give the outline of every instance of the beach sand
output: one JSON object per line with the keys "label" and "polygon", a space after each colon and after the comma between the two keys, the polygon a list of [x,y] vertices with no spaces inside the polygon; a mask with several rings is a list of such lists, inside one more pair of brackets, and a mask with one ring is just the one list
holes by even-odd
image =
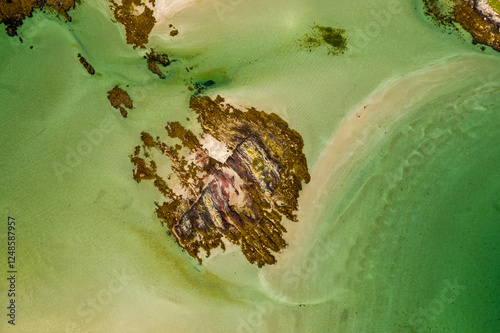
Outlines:
{"label": "beach sand", "polygon": [[[478,59],[473,56],[467,56],[462,58],[452,59],[403,77],[393,79],[385,83],[357,108],[352,110],[336,130],[311,172],[311,182],[305,186],[299,197],[299,223],[288,223],[287,228],[288,233],[285,238],[290,245],[284,252],[277,257],[278,263],[276,267],[262,269],[261,283],[269,288],[270,293],[276,292],[276,297],[281,301],[294,303],[298,299],[304,300],[304,294],[291,291],[299,285],[303,285],[302,278],[307,279],[307,273],[303,274],[297,270],[301,263],[311,261],[303,249],[312,248],[310,244],[317,241],[323,219],[319,218],[326,197],[329,202],[339,202],[347,186],[346,180],[357,178],[349,175],[356,171],[384,139],[391,136],[391,127],[410,115],[408,111],[419,109],[414,106],[420,102],[431,99],[433,93],[449,83],[465,77]],[[335,236],[335,264],[337,272],[346,271],[354,244],[350,235],[363,235],[361,223],[352,223],[346,232]],[[324,295],[310,295],[305,296],[312,302],[319,302]],[[287,283],[283,283],[283,276],[290,276],[290,272],[295,272],[293,277],[286,279]]]}

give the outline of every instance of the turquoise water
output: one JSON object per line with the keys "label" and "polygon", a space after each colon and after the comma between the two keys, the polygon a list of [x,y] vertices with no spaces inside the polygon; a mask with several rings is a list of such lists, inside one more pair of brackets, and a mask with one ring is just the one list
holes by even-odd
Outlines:
{"label": "turquoise water", "polygon": [[[324,290],[329,285],[348,285],[349,296],[364,294],[354,307],[345,309],[337,319],[348,313],[350,318],[344,323],[345,331],[380,331],[471,332],[494,331],[499,295],[494,286],[498,284],[499,268],[493,262],[498,255],[498,202],[499,193],[498,176],[499,154],[496,145],[498,138],[496,127],[500,118],[494,110],[500,101],[496,84],[486,94],[474,91],[478,86],[475,81],[473,85],[444,94],[416,109],[416,115],[391,131],[391,138],[374,152],[370,162],[357,169],[358,179],[344,197],[345,205],[335,205],[323,216],[327,222],[323,232],[327,237],[336,238],[335,234],[350,235],[349,229],[361,225],[366,235],[358,233],[345,267],[352,273],[342,275],[337,282],[327,265],[319,265],[315,273],[322,277],[313,291],[325,298]],[[328,302],[334,303],[338,296],[332,295]],[[327,261],[334,261],[336,254],[332,253]]]}
{"label": "turquoise water", "polygon": [[[149,73],[141,52],[124,43],[123,28],[113,23],[105,2],[85,1],[73,14],[71,24],[40,12],[18,29],[24,43],[0,33],[0,77],[2,169],[0,209],[6,221],[9,214],[18,220],[18,324],[9,330],[28,332],[273,332],[493,332],[498,325],[500,181],[499,177],[500,59],[498,53],[471,45],[467,37],[444,33],[422,17],[420,2],[341,1],[234,2],[222,12],[208,0],[180,12],[171,21],[181,33],[170,39],[166,27],[159,26],[150,39],[150,45],[176,59],[165,81]],[[220,94],[238,103],[277,113],[303,136],[310,170],[323,169],[322,178],[303,188],[315,199],[301,201],[302,220],[296,224],[286,221],[289,245],[275,267],[253,268],[238,251],[219,252],[199,266],[168,237],[154,214],[155,188],[134,182],[129,158],[142,130],[164,136],[165,123],[177,120],[192,128],[194,116],[188,107],[188,82],[214,78],[218,84],[209,94]],[[308,53],[296,43],[316,24],[345,29],[349,48],[343,56],[330,56],[324,47]],[[133,98],[135,108],[125,120],[110,106],[105,93],[118,83]],[[358,111],[368,127],[352,126],[352,142],[344,142],[335,135],[348,127]],[[80,51],[98,72],[90,77],[75,57]],[[322,163],[337,146],[343,160]],[[0,325],[2,332],[8,326],[4,317]],[[3,277],[0,289],[8,290]],[[1,304],[8,301],[2,290]]]}

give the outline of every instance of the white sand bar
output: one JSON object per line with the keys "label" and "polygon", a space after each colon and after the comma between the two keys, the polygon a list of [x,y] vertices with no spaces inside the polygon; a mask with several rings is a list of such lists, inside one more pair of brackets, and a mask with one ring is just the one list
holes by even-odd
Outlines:
{"label": "white sand bar", "polygon": [[[343,189],[340,185],[353,177],[352,172],[384,138],[391,135],[390,130],[394,124],[406,116],[415,104],[427,98],[440,87],[468,75],[477,59],[473,55],[455,60],[448,58],[445,62],[390,81],[385,83],[357,108],[352,110],[336,130],[311,172],[311,182],[304,187],[299,199],[298,223],[292,223],[287,226],[288,233],[285,237],[290,246],[278,257],[278,266],[271,269],[264,268],[261,273],[261,283],[280,300],[294,302],[278,296],[287,294],[283,285],[283,276],[288,276],[295,266],[307,259],[307,252],[303,249],[310,249],[322,221],[317,220],[325,207],[323,203],[325,198],[331,203],[341,199]],[[362,235],[363,224],[358,221],[350,221],[349,236],[346,231],[338,233],[332,243],[337,244],[335,252],[335,269],[339,274],[345,269],[353,243],[352,235]],[[308,277],[292,274],[296,280]],[[322,301],[318,299],[310,299],[311,302]]]}

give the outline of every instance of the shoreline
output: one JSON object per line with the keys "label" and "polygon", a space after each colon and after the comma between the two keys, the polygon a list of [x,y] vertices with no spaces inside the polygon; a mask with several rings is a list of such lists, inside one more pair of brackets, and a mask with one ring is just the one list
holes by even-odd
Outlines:
{"label": "shoreline", "polygon": [[481,43],[482,44],[487,45],[500,52],[500,20],[491,6],[480,1],[461,2],[456,0],[457,3],[454,10],[455,21],[462,26],[462,28],[469,32],[473,39],[473,44]]}
{"label": "shoreline", "polygon": [[305,186],[299,199],[298,220],[306,224],[315,214],[307,207],[324,195],[316,190],[335,180],[339,181],[350,172],[352,164],[362,158],[358,156],[365,146],[365,140],[370,136],[370,146],[376,146],[386,135],[390,135],[390,128],[402,118],[409,115],[405,112],[397,112],[412,107],[439,86],[446,84],[448,80],[447,74],[452,72],[454,76],[466,71],[471,68],[465,64],[470,62],[467,56],[447,64],[437,64],[405,76],[392,79],[384,83],[359,106],[347,115],[331,137],[311,172],[311,183]]}

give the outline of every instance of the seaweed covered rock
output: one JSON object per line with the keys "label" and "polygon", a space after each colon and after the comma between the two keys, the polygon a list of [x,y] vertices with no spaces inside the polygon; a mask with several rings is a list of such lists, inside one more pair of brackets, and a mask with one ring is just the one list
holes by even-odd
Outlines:
{"label": "seaweed covered rock", "polygon": [[496,11],[490,5],[488,1],[482,0],[454,0],[447,2],[436,0],[423,0],[424,12],[436,25],[444,27],[448,29],[459,31],[461,27],[471,34],[473,45],[478,43],[490,46],[495,50],[500,51],[500,17]]}
{"label": "seaweed covered rock", "polygon": [[161,70],[159,66],[160,65],[164,67],[170,66],[171,62],[169,59],[167,54],[158,53],[151,49],[151,53],[145,53],[147,54],[143,57],[147,60],[148,68],[151,72],[157,75],[162,79],[165,79],[165,75]]}
{"label": "seaweed covered rock", "polygon": [[147,44],[149,40],[149,35],[151,31],[156,23],[156,19],[153,15],[154,0],[145,0],[144,2],[141,0],[124,0],[118,1],[110,0],[112,4],[111,9],[113,10],[115,19],[125,27],[125,30],[127,43],[133,45],[134,50],[136,47],[145,48],[145,44]]}
{"label": "seaweed covered rock", "polygon": [[22,25],[23,22],[26,17],[32,17],[34,9],[53,8],[68,21],[71,21],[71,17],[67,13],[70,9],[74,8],[77,1],[73,0],[0,0],[0,23],[2,23],[6,26],[6,30],[9,36],[17,36],[17,28]]}
{"label": "seaweed covered rock", "polygon": [[[277,263],[274,254],[288,246],[282,234],[286,231],[282,223],[283,216],[293,221],[297,220],[295,213],[298,208],[298,197],[303,183],[310,180],[301,136],[276,114],[269,114],[252,108],[241,110],[224,102],[223,98],[219,96],[213,100],[207,96],[195,96],[190,99],[190,107],[196,113],[203,132],[198,136],[177,122],[167,123],[166,130],[169,138],[180,142],[174,145],[170,145],[144,132],[140,134],[143,144],[136,147],[131,159],[135,167],[133,176],[136,181],[151,180],[164,198],[164,202],[156,202],[156,213],[180,245],[192,256],[202,262],[200,255],[204,251],[208,257],[211,250],[219,247],[225,250],[226,242],[238,245],[248,261],[260,266]],[[162,155],[168,158],[172,174],[165,180],[158,172]]]}
{"label": "seaweed covered rock", "polygon": [[133,107],[133,102],[132,100],[126,91],[122,89],[117,86],[115,86],[112,90],[108,91],[108,99],[113,107],[120,110],[121,115],[125,118],[127,117],[128,113],[126,109],[124,108],[132,109]]}
{"label": "seaweed covered rock", "polygon": [[90,65],[86,59],[79,53],[78,52],[78,57],[80,62],[90,75],[94,75],[95,73],[95,71],[92,65]]}

